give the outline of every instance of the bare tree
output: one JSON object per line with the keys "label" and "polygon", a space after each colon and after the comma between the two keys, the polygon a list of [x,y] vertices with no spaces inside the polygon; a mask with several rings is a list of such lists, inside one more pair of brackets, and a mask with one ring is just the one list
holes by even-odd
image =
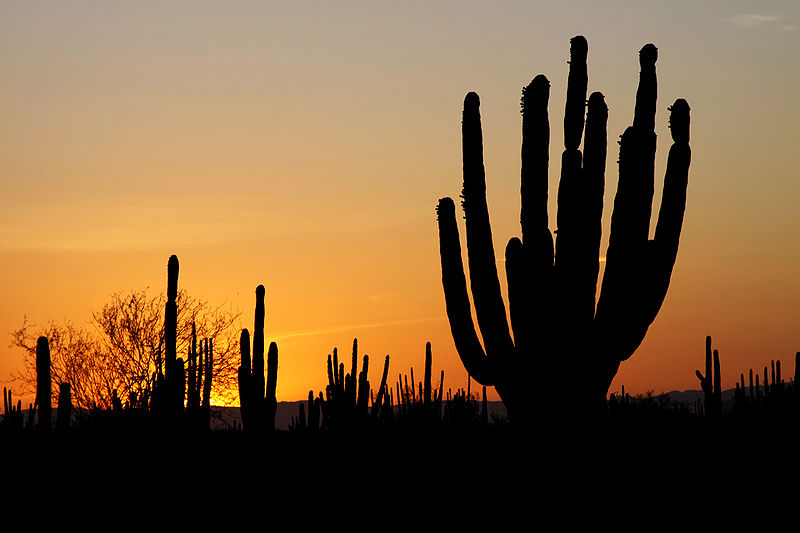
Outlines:
{"label": "bare tree", "polygon": [[[53,322],[38,330],[24,319],[21,327],[11,333],[11,346],[25,351],[23,368],[15,377],[28,393],[35,390],[36,375],[35,366],[36,341],[39,336],[46,336],[50,341],[52,374],[54,386],[52,393],[56,399],[58,383],[69,382],[72,387],[74,404],[78,407],[108,409],[112,407],[115,394],[124,403],[134,406],[147,405],[164,354],[164,319],[165,297],[162,293],[151,297],[146,289],[114,294],[100,311],[92,313],[92,320],[88,328],[80,328],[69,322],[62,324]],[[212,402],[219,405],[231,405],[238,399],[237,387],[239,328],[237,324],[241,311],[211,306],[208,302],[190,296],[183,290],[178,295],[178,331],[177,345],[178,355],[187,358],[191,344],[192,324],[195,324],[198,338],[213,338],[214,353],[212,389]]]}

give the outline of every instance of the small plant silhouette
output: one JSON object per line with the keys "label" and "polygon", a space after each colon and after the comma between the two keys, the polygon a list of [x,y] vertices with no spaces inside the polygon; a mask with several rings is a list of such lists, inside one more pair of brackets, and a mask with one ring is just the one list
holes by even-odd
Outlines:
{"label": "small plant silhouette", "polygon": [[712,339],[707,335],[705,349],[705,376],[698,370],[696,370],[696,375],[700,381],[702,391],[704,392],[704,409],[706,416],[719,418],[722,413],[722,400],[721,377],[719,352],[715,348],[713,351],[713,367],[712,364]]}
{"label": "small plant silhouette", "polygon": [[[553,398],[569,379],[571,394],[557,405],[540,405],[553,414],[602,412],[606,395],[621,362],[629,358],[641,343],[664,300],[674,266],[684,213],[690,156],[689,139],[689,105],[680,98],[671,107],[670,125],[673,141],[667,165],[662,202],[654,239],[648,240],[654,185],[656,85],[656,47],[648,43],[639,53],[641,70],[633,121],[620,138],[619,183],[614,204],[606,265],[599,299],[595,305],[600,243],[607,141],[607,109],[602,93],[596,92],[589,97],[584,130],[587,84],[587,41],[582,35],[572,38],[564,127],[564,137],[555,245],[548,226],[547,197],[550,134],[548,117],[549,81],[540,74],[522,92],[521,238],[511,238],[505,252],[512,339],[500,288],[488,214],[478,94],[466,94],[463,115],[463,202],[472,293],[483,341],[482,347],[472,321],[453,201],[449,198],[440,199],[437,207],[443,284],[448,317],[456,348],[469,374],[481,384],[496,387],[512,421],[531,417],[529,399],[532,386],[543,390],[542,397]],[[578,149],[583,135],[584,151]]]}

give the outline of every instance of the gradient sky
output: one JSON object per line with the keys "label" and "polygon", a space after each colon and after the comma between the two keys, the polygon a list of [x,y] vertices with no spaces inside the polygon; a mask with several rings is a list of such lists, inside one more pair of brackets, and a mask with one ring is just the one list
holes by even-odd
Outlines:
{"label": "gradient sky", "polygon": [[800,344],[800,191],[796,158],[800,119],[800,7],[795,1],[773,2],[484,2],[49,2],[4,1],[0,13],[0,339],[0,382],[21,366],[22,354],[6,347],[25,315],[37,326],[52,320],[86,324],[113,292],[148,287],[155,293],[165,288],[167,258],[174,253],[181,259],[180,286],[195,296],[243,310],[242,327],[252,327],[255,286],[267,286],[267,338],[280,344],[278,400],[297,400],[326,384],[325,359],[334,346],[347,353],[354,337],[372,360],[371,379],[377,383],[382,356],[391,355],[390,377],[423,365],[425,341],[432,341],[435,373],[445,368],[447,387],[465,386],[466,376],[454,348],[445,314],[434,207],[439,197],[459,195],[461,184],[460,118],[464,94],[472,89],[481,95],[489,207],[498,260],[509,237],[519,234],[520,90],[539,72],[551,80],[551,220],[555,220],[569,38],[582,33],[589,42],[589,91],[603,91],[610,111],[603,251],[616,187],[617,137],[632,120],[640,47],[650,41],[659,47],[657,211],[669,138],[666,107],[681,96],[692,106],[692,159],[686,216],[677,263],[665,304],[636,355],[623,365],[610,390],[636,392],[699,388],[694,369],[703,367],[704,337],[711,333],[722,358],[723,387],[732,387],[738,374],[781,358],[788,374]]}

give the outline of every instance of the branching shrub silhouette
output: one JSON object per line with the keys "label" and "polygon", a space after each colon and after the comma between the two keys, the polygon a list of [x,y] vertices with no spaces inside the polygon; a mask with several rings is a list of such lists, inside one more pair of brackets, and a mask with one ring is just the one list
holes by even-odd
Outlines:
{"label": "branching shrub silhouette", "polygon": [[257,433],[272,433],[275,429],[275,417],[277,405],[276,395],[278,360],[278,348],[275,342],[270,343],[267,358],[267,374],[265,383],[264,345],[265,291],[263,284],[256,287],[256,302],[251,367],[250,344],[250,336],[247,329],[242,330],[240,343],[241,357],[241,365],[239,369],[239,391],[242,426],[245,431]]}
{"label": "branching shrub silhouette", "polygon": [[[548,117],[549,81],[540,74],[522,91],[521,239],[514,237],[507,244],[505,258],[512,339],[499,284],[488,214],[478,94],[470,93],[465,98],[463,116],[463,180],[462,203],[466,220],[467,246],[472,292],[484,346],[475,332],[467,291],[453,200],[442,197],[437,206],[443,284],[448,317],[456,348],[469,374],[483,385],[495,386],[512,420],[530,420],[530,387],[549,388],[551,375],[568,375],[572,394],[553,409],[561,413],[600,412],[605,406],[605,396],[621,362],[632,356],[663,303],[675,261],[684,213],[689,164],[689,105],[680,98],[671,107],[670,125],[673,141],[667,165],[662,202],[654,239],[648,240],[654,185],[656,82],[656,47],[648,43],[639,53],[641,70],[632,125],[623,134],[620,141],[619,178],[600,297],[595,307],[596,284],[598,275],[606,150],[607,107],[600,92],[590,95],[583,134],[587,84],[587,41],[580,35],[571,40],[571,55],[564,122],[564,138],[555,246],[548,226],[547,201],[549,126]],[[544,397],[553,397],[555,390],[543,390]],[[578,149],[584,135],[584,153]]]}

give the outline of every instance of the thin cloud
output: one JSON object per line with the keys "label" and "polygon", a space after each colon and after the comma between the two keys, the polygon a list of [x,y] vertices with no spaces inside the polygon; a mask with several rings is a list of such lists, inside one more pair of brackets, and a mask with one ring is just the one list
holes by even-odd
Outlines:
{"label": "thin cloud", "polygon": [[779,21],[780,17],[770,15],[754,14],[739,14],[730,18],[730,21],[737,26],[746,27],[754,27]]}
{"label": "thin cloud", "polygon": [[328,328],[308,331],[299,331],[291,332],[275,335],[273,338],[276,342],[279,341],[292,338],[312,336],[335,333],[360,329],[375,328],[390,326],[439,321],[442,317],[433,317],[429,318],[423,318],[398,320],[342,326]]}

